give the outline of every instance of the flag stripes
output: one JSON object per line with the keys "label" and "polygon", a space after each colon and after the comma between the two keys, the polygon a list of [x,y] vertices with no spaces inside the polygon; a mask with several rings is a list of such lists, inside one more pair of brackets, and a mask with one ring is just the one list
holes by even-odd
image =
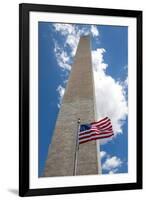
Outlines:
{"label": "flag stripes", "polygon": [[95,122],[88,124],[83,124],[80,126],[80,130],[78,138],[79,140],[79,144],[80,144],[93,140],[102,139],[110,137],[114,135],[113,132],[111,121],[108,117],[106,117],[97,122]]}
{"label": "flag stripes", "polygon": [[99,139],[103,139],[113,136],[113,134],[109,135],[106,135],[103,137],[104,136],[94,137],[89,138],[91,139],[80,140],[79,143],[79,144],[86,143],[86,142]]}

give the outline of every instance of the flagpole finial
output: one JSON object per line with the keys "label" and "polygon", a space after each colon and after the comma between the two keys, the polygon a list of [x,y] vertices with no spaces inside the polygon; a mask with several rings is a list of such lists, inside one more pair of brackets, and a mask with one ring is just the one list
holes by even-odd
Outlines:
{"label": "flagpole finial", "polygon": [[80,118],[78,118],[78,124],[80,124]]}

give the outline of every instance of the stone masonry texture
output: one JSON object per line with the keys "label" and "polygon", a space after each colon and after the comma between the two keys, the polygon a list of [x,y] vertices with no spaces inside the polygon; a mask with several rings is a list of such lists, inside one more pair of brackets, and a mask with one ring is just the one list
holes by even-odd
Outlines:
{"label": "stone masonry texture", "polygon": [[[91,59],[90,38],[89,36],[85,36],[80,38],[80,39],[72,68],[66,88],[61,107],[58,116],[56,124],[51,143],[49,149],[48,158],[47,158],[43,177],[56,176],[72,176],[73,174],[74,165],[75,147],[76,143],[77,123],[78,118],[80,118],[82,123],[89,123],[95,120],[94,111],[94,106],[93,83],[93,79]],[[96,141],[90,141],[90,142],[79,145],[78,161],[77,170],[77,175],[86,175],[97,174],[97,152]]]}

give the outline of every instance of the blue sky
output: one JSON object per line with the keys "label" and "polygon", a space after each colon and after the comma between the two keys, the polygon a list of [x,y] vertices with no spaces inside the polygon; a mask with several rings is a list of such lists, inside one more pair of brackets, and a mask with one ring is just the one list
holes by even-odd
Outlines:
{"label": "blue sky", "polygon": [[127,50],[128,40],[128,28],[119,26],[86,25],[66,24],[39,22],[39,98],[39,151],[39,176],[42,175],[44,168],[46,159],[48,155],[48,149],[52,136],[56,121],[57,115],[59,111],[65,88],[71,68],[76,49],[80,36],[90,34],[91,40],[91,50],[95,82],[96,102],[98,109],[98,114],[100,118],[107,116],[111,118],[115,134],[115,137],[108,141],[102,141],[100,147],[101,151],[102,171],[103,174],[122,173],[126,173],[128,169],[128,136],[127,129],[128,119],[127,115],[128,85],[127,71],[128,63],[128,54]]}

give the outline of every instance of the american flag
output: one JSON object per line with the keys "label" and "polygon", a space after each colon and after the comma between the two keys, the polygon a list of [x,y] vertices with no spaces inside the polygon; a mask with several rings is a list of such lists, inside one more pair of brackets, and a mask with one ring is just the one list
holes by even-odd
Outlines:
{"label": "american flag", "polygon": [[78,138],[79,140],[79,144],[85,143],[89,141],[94,140],[102,139],[110,137],[114,135],[113,132],[111,121],[108,117],[106,117],[104,118],[99,121],[90,123],[91,124],[82,124],[80,125],[80,129]]}

